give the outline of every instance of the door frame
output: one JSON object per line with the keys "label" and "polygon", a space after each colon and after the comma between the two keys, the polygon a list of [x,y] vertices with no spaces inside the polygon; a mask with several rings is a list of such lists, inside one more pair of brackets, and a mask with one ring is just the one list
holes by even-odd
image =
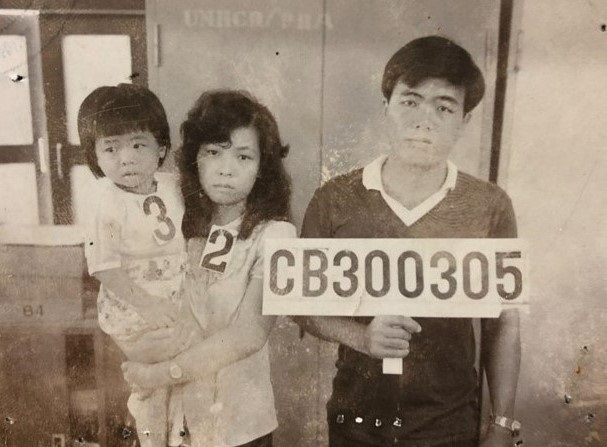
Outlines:
{"label": "door frame", "polygon": [[39,224],[52,224],[53,218],[53,209],[51,193],[50,166],[48,155],[47,123],[46,119],[42,72],[42,66],[40,56],[42,50],[41,45],[39,23],[39,10],[0,9],[0,34],[7,35],[20,35],[26,37],[28,72],[24,74],[28,81],[30,89],[30,102],[32,118],[32,143],[27,145],[15,145],[3,146],[0,152],[0,163],[34,163],[36,174]]}
{"label": "door frame", "polygon": [[54,224],[73,224],[71,180],[71,168],[75,165],[86,164],[85,158],[76,145],[71,145],[68,140],[62,55],[62,37],[69,35],[129,35],[131,44],[131,63],[133,75],[130,82],[146,86],[148,81],[145,18],[145,11],[141,10],[116,11],[100,10],[49,10],[40,12],[40,31],[44,49],[41,55],[42,70],[44,81],[48,127],[49,156],[53,167],[51,171],[51,182]]}

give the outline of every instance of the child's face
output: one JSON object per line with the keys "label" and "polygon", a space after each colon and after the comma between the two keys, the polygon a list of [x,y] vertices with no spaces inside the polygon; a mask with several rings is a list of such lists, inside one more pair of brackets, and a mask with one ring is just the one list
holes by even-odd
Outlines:
{"label": "child's face", "polygon": [[98,164],[104,174],[118,186],[128,191],[141,194],[148,194],[154,192],[154,174],[158,168],[160,159],[166,155],[166,148],[159,146],[153,134],[148,131],[135,131],[130,133],[98,138],[95,143],[95,150]]}
{"label": "child's face", "polygon": [[197,159],[200,184],[205,192],[215,204],[226,206],[238,206],[244,208],[247,198],[255,183],[259,169],[260,161],[260,151],[257,131],[253,126],[237,128],[231,132],[230,142],[215,144],[204,144],[200,146]]}
{"label": "child's face", "polygon": [[463,109],[465,94],[463,87],[457,87],[442,79],[429,78],[421,82],[415,87],[410,87],[401,81],[397,82],[390,98],[385,104],[385,111],[389,133],[394,154],[407,164],[429,167],[439,164],[445,163],[460,135],[461,131],[470,116],[464,116]]}

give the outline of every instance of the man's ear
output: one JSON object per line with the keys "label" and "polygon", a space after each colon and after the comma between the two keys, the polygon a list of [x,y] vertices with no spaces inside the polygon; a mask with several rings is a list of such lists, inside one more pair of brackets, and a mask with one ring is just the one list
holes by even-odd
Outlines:
{"label": "man's ear", "polygon": [[471,112],[467,112],[464,116],[463,118],[463,122],[464,124],[468,124],[470,121],[472,117],[472,113]]}
{"label": "man's ear", "polygon": [[387,114],[387,110],[388,104],[389,103],[388,99],[384,98],[382,99],[382,103],[384,107],[384,115],[386,115]]}

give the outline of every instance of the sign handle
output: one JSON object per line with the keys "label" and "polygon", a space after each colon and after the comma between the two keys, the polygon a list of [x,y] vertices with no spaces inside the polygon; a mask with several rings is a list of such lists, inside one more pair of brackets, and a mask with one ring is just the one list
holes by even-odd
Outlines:
{"label": "sign handle", "polygon": [[403,375],[403,358],[383,358],[383,368],[382,370],[383,374]]}

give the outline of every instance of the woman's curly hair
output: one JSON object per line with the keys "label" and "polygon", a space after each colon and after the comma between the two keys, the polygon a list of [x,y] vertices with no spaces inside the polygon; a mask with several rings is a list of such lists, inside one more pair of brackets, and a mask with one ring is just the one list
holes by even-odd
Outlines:
{"label": "woman's curly hair", "polygon": [[231,133],[236,129],[250,126],[256,129],[259,138],[260,158],[259,171],[254,185],[247,198],[245,211],[239,234],[239,239],[248,239],[256,225],[263,221],[271,220],[290,221],[291,217],[290,208],[291,182],[281,160],[288,154],[289,145],[282,145],[276,121],[270,111],[246,92],[230,90],[216,90],[203,93],[194,104],[181,126],[182,145],[179,152],[179,164],[181,187],[185,208],[182,229],[185,238],[208,236],[215,206],[200,184],[197,158],[201,145],[230,142]]}

